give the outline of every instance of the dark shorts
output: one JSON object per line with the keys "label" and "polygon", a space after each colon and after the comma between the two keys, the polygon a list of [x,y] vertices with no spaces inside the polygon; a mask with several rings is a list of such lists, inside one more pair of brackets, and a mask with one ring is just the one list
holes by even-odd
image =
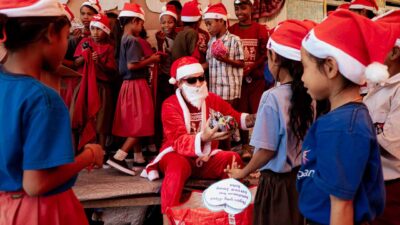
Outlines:
{"label": "dark shorts", "polygon": [[305,223],[304,219],[301,215],[298,206],[298,193],[296,189],[296,177],[299,167],[294,169],[288,173],[276,173],[269,170],[263,171],[262,170],[254,203],[254,208],[253,225],[304,225]]}

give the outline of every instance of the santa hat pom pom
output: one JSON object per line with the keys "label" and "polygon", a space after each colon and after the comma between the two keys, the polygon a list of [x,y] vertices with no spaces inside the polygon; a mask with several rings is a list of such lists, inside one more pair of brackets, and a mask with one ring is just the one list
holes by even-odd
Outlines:
{"label": "santa hat pom pom", "polygon": [[169,83],[173,85],[176,84],[176,79],[172,77],[169,79]]}
{"label": "santa hat pom pom", "polygon": [[373,62],[372,64],[368,65],[365,71],[365,75],[368,81],[374,83],[381,83],[385,81],[389,78],[388,68],[387,66],[377,62]]}
{"label": "santa hat pom pom", "polygon": [[167,11],[167,7],[165,5],[161,8],[161,12],[166,12]]}

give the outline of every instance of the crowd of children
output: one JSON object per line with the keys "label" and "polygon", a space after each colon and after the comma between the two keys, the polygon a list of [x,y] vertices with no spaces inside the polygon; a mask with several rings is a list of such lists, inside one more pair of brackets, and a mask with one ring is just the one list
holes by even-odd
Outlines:
{"label": "crowd of children", "polygon": [[[0,224],[87,224],[83,209],[71,190],[78,172],[84,168],[102,167],[107,152],[106,164],[126,174],[137,175],[138,167],[146,167],[141,175],[152,180],[159,178],[158,169],[164,177],[161,193],[162,214],[179,204],[184,184],[189,177],[216,179],[229,177],[243,179],[256,170],[261,173],[254,203],[253,224],[292,225],[333,225],[400,224],[400,125],[398,121],[400,114],[400,9],[377,15],[378,6],[374,0],[355,0],[339,7],[318,24],[309,20],[286,20],[271,29],[252,20],[253,0],[237,0],[232,2],[238,22],[230,27],[227,9],[223,3],[215,3],[202,11],[197,0],[187,1],[183,6],[176,0],[169,1],[159,15],[160,30],[154,35],[158,45],[154,48],[146,41],[145,12],[138,3],[126,3],[119,14],[103,12],[98,0],[87,0],[81,4],[79,19],[75,18],[67,6],[63,6],[55,0],[0,1],[0,36],[4,55],[0,72],[0,175]],[[209,116],[215,111],[232,116],[244,130],[254,125],[251,141],[246,130],[240,134],[244,153],[243,158],[251,158],[246,167],[237,153],[229,151],[231,134],[210,126]],[[53,74],[61,64],[77,72],[79,76],[57,77],[61,85],[56,91],[43,84],[45,73]],[[148,164],[142,153],[142,144],[161,149],[155,160]],[[265,66],[277,83],[272,89],[264,78]],[[126,159],[133,152],[133,167],[128,166]],[[255,148],[253,157],[249,150],[250,145]],[[207,31],[200,28],[203,22]]]}

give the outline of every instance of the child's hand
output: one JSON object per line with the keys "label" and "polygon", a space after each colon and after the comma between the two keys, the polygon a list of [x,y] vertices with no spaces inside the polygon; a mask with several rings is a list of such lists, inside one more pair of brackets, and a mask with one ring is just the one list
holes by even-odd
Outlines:
{"label": "child's hand", "polygon": [[203,164],[209,160],[210,156],[201,156],[203,157],[199,157],[195,160],[197,168],[198,167],[202,167]]}
{"label": "child's hand", "polygon": [[208,52],[207,51],[207,45],[204,41],[204,43],[198,43],[198,48],[199,52],[204,53]]}
{"label": "child's hand", "polygon": [[228,54],[227,54],[223,56],[215,56],[215,58],[219,61],[227,63],[229,59]]}
{"label": "child's hand", "polygon": [[215,128],[210,128],[208,124],[210,124],[210,119],[208,119],[208,120],[206,123],[207,125],[201,135],[201,138],[202,142],[207,142],[215,140],[224,140],[228,138],[229,138],[230,134],[228,131],[222,132],[218,132],[219,127],[217,126],[213,127]]}
{"label": "child's hand", "polygon": [[245,119],[246,127],[249,128],[253,127],[255,125],[256,119],[256,114],[250,114],[248,115],[247,115]]}
{"label": "child's hand", "polygon": [[72,33],[72,35],[76,38],[77,38],[81,37],[82,33],[82,30],[80,29],[74,29]]}
{"label": "child's hand", "polygon": [[154,54],[150,56],[150,59],[152,63],[156,63],[160,62],[161,58],[161,55],[159,54]]}
{"label": "child's hand", "polygon": [[97,168],[101,168],[103,164],[104,155],[105,153],[101,146],[97,144],[86,144],[84,150],[85,152],[90,150],[92,159],[91,163],[92,163],[89,167],[91,166]]}
{"label": "child's hand", "polygon": [[85,58],[81,56],[77,58],[74,60],[74,65],[75,67],[79,67],[83,65],[85,60]]}
{"label": "child's hand", "polygon": [[92,52],[92,57],[93,61],[97,62],[99,57],[98,58],[98,53],[95,51]]}
{"label": "child's hand", "polygon": [[156,33],[156,37],[157,43],[162,43],[164,42],[166,38],[166,34],[164,32],[160,31],[159,31]]}
{"label": "child's hand", "polygon": [[252,70],[251,66],[245,66],[243,70],[243,76],[248,76]]}
{"label": "child's hand", "polygon": [[231,165],[227,165],[226,169],[224,169],[224,172],[227,173],[230,178],[239,179],[245,178],[246,174],[244,174],[243,169],[240,169],[240,165],[238,165],[235,159],[237,158],[233,157]]}

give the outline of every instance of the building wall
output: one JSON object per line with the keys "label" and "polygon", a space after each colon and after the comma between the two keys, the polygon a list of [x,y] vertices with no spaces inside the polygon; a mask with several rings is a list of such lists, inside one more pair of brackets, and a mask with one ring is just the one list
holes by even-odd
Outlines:
{"label": "building wall", "polygon": [[[323,7],[322,0],[287,0],[284,6],[279,14],[273,18],[268,19],[262,18],[259,22],[266,25],[270,28],[274,27],[280,22],[287,19],[309,19],[314,20],[318,22],[322,20],[323,16]],[[154,35],[157,30],[159,30],[159,14],[153,12],[148,9],[145,0],[133,0],[142,6],[145,12],[146,16],[146,20],[144,25],[148,33],[149,37],[148,41],[155,47],[155,39]],[[74,13],[76,17],[79,17],[79,10],[80,6],[84,0],[70,0],[68,3],[69,6]],[[237,22],[237,20],[230,20],[230,24],[233,24]],[[204,29],[205,28],[203,23],[202,25]]]}
{"label": "building wall", "polygon": [[323,1],[321,0],[288,0],[287,5],[287,18],[290,19],[297,19],[302,20],[307,19],[312,20],[317,22],[321,22],[323,18]]}

